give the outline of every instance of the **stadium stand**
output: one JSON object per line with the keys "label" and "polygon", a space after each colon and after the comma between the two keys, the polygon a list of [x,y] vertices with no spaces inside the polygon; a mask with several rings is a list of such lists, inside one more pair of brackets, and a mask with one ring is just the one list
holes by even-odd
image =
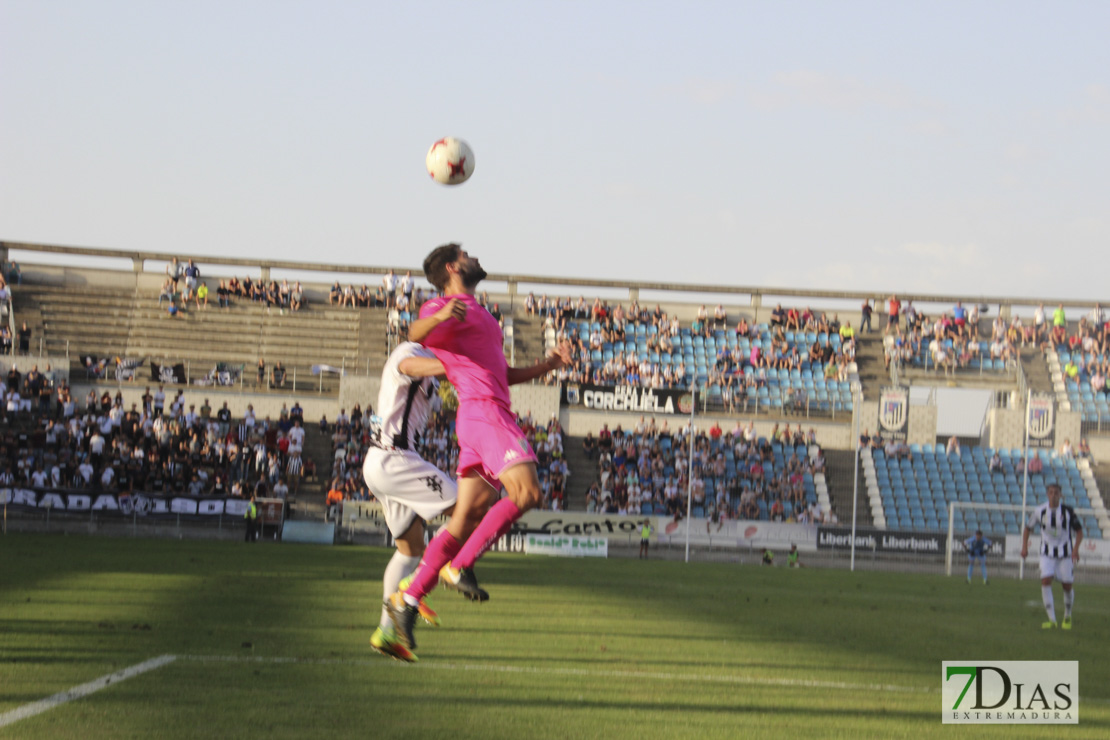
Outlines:
{"label": "stadium stand", "polygon": [[687,432],[683,429],[672,432],[642,419],[632,430],[608,429],[607,424],[597,431],[597,469],[590,475],[594,480],[587,495],[586,510],[618,514],[652,514],[678,517],[685,516],[688,482],[692,482],[692,516],[696,518],[794,521],[836,521],[836,514],[831,509],[824,474],[823,451],[815,444],[809,444],[799,425],[792,436],[788,425],[780,435],[777,427],[771,438],[755,436],[752,425],[725,433],[718,426],[698,433],[694,440],[694,459],[689,467]]}
{"label": "stadium stand", "polygon": [[[959,454],[947,451],[945,445],[931,446],[910,445],[910,454],[899,459],[888,456],[883,449],[861,449],[864,476],[874,519],[881,528],[942,532],[948,528],[949,503],[954,501],[1020,505],[1022,501],[1022,449],[999,449],[1000,467],[992,472],[989,463],[996,450],[979,447],[966,448]],[[1029,453],[1040,458],[1044,471],[1029,476],[1028,502],[1044,501],[1046,485],[1057,483],[1061,486],[1064,502],[1074,507],[1089,508],[1102,502],[1090,468],[1080,469],[1073,458],[1064,458],[1044,449],[1034,450]],[[985,534],[996,536],[1021,533],[1019,515],[1012,512],[956,511],[956,531],[963,532],[981,528]],[[1101,539],[1104,534],[1096,518],[1089,516],[1083,522],[1088,537]]]}

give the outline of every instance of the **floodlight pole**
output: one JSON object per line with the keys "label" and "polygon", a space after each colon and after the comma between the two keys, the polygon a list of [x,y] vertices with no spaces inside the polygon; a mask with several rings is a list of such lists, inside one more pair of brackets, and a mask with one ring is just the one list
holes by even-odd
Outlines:
{"label": "floodlight pole", "polygon": [[688,445],[689,449],[688,462],[686,529],[685,556],[685,562],[689,563],[690,547],[690,519],[692,511],[692,475],[694,451],[694,416],[696,408],[696,375],[691,385],[691,409],[688,434]]}
{"label": "floodlight pole", "polygon": [[854,571],[855,562],[857,523],[858,493],[858,485],[860,458],[859,425],[860,408],[862,399],[862,394],[857,395],[860,389],[853,389],[854,400],[853,405],[853,442],[855,451],[854,458],[853,483],[853,507],[850,552],[850,570]]}
{"label": "floodlight pole", "polygon": [[[1023,471],[1022,506],[1021,523],[1022,531],[1026,525],[1026,517],[1027,497],[1029,477],[1029,415],[1032,389],[1027,389],[1027,402],[1023,412],[1024,414],[1024,444],[1022,452],[1024,460]],[[1019,580],[1022,580],[1024,575],[1024,558],[1021,558],[1019,564]]]}

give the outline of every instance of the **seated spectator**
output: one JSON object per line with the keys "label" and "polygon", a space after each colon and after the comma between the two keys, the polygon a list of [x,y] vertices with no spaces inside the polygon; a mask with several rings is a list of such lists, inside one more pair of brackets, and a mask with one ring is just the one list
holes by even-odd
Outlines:
{"label": "seated spectator", "polygon": [[1073,448],[1069,438],[1065,438],[1059,449],[1058,454],[1059,457],[1066,460],[1073,460],[1075,456]]}
{"label": "seated spectator", "polygon": [[1032,454],[1028,464],[1028,472],[1030,475],[1039,474],[1043,474],[1043,462],[1038,454]]}
{"label": "seated spectator", "polygon": [[278,361],[271,370],[271,388],[283,388],[285,383],[286,375],[286,371],[281,361]]}
{"label": "seated spectator", "polygon": [[990,473],[999,473],[1003,472],[1003,466],[1001,457],[998,451],[996,449],[990,459],[988,467]]}
{"label": "seated spectator", "polygon": [[174,286],[172,280],[168,279],[163,283],[158,301],[160,307],[163,301],[168,301],[173,303],[175,296]]}
{"label": "seated spectator", "polygon": [[230,308],[230,298],[231,292],[227,284],[224,280],[220,280],[218,286],[217,291],[218,303],[219,307],[226,309]]}
{"label": "seated spectator", "polygon": [[597,459],[599,450],[597,441],[594,437],[591,430],[586,436],[583,441],[583,450],[589,460],[593,460]]}
{"label": "seated spectator", "polygon": [[954,453],[958,456],[962,456],[959,440],[956,435],[952,435],[949,439],[946,446],[946,454],[950,456]]}
{"label": "seated spectator", "polygon": [[208,303],[208,295],[209,291],[205,282],[202,281],[195,291],[195,302],[198,309],[199,309],[203,306],[206,310]]}

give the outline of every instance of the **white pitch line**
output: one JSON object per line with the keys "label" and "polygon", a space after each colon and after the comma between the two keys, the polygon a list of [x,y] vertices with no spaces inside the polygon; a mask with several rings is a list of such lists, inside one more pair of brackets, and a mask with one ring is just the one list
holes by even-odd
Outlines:
{"label": "white pitch line", "polygon": [[[844,682],[749,676],[741,675],[603,670],[594,670],[567,668],[546,668],[485,664],[421,663],[411,666],[417,670],[443,670],[607,678],[637,679],[786,687],[849,690],[855,691],[862,690],[896,693],[938,693],[939,689],[882,684],[857,684]],[[288,664],[349,665],[382,665],[382,660],[297,658],[293,657],[260,657],[205,655],[177,655],[178,660],[206,662]]]}
{"label": "white pitch line", "polygon": [[175,660],[178,656],[167,654],[143,662],[104,676],[41,700],[27,704],[0,715],[0,728],[49,710],[67,702],[84,697],[107,687],[114,682],[117,683],[145,672],[159,668]]}

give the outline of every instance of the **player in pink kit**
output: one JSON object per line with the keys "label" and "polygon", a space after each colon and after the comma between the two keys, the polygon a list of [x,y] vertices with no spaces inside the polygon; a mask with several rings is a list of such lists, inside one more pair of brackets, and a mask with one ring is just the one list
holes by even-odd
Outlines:
{"label": "player in pink kit", "polygon": [[[444,295],[422,305],[419,319],[410,327],[410,339],[431,349],[444,366],[459,398],[456,429],[460,445],[457,504],[449,524],[430,542],[410,587],[389,599],[397,635],[411,648],[418,603],[440,580],[475,601],[485,601],[489,595],[479,587],[472,569],[475,562],[528,510],[543,503],[534,453],[512,414],[508,386],[538,378],[571,362],[570,345],[564,344],[542,362],[527,368],[509,367],[504,357],[502,331],[493,316],[478,304],[474,296],[476,285],[487,276],[479,262],[453,243],[436,248],[424,261],[424,275]],[[508,496],[497,500],[502,486]]]}

